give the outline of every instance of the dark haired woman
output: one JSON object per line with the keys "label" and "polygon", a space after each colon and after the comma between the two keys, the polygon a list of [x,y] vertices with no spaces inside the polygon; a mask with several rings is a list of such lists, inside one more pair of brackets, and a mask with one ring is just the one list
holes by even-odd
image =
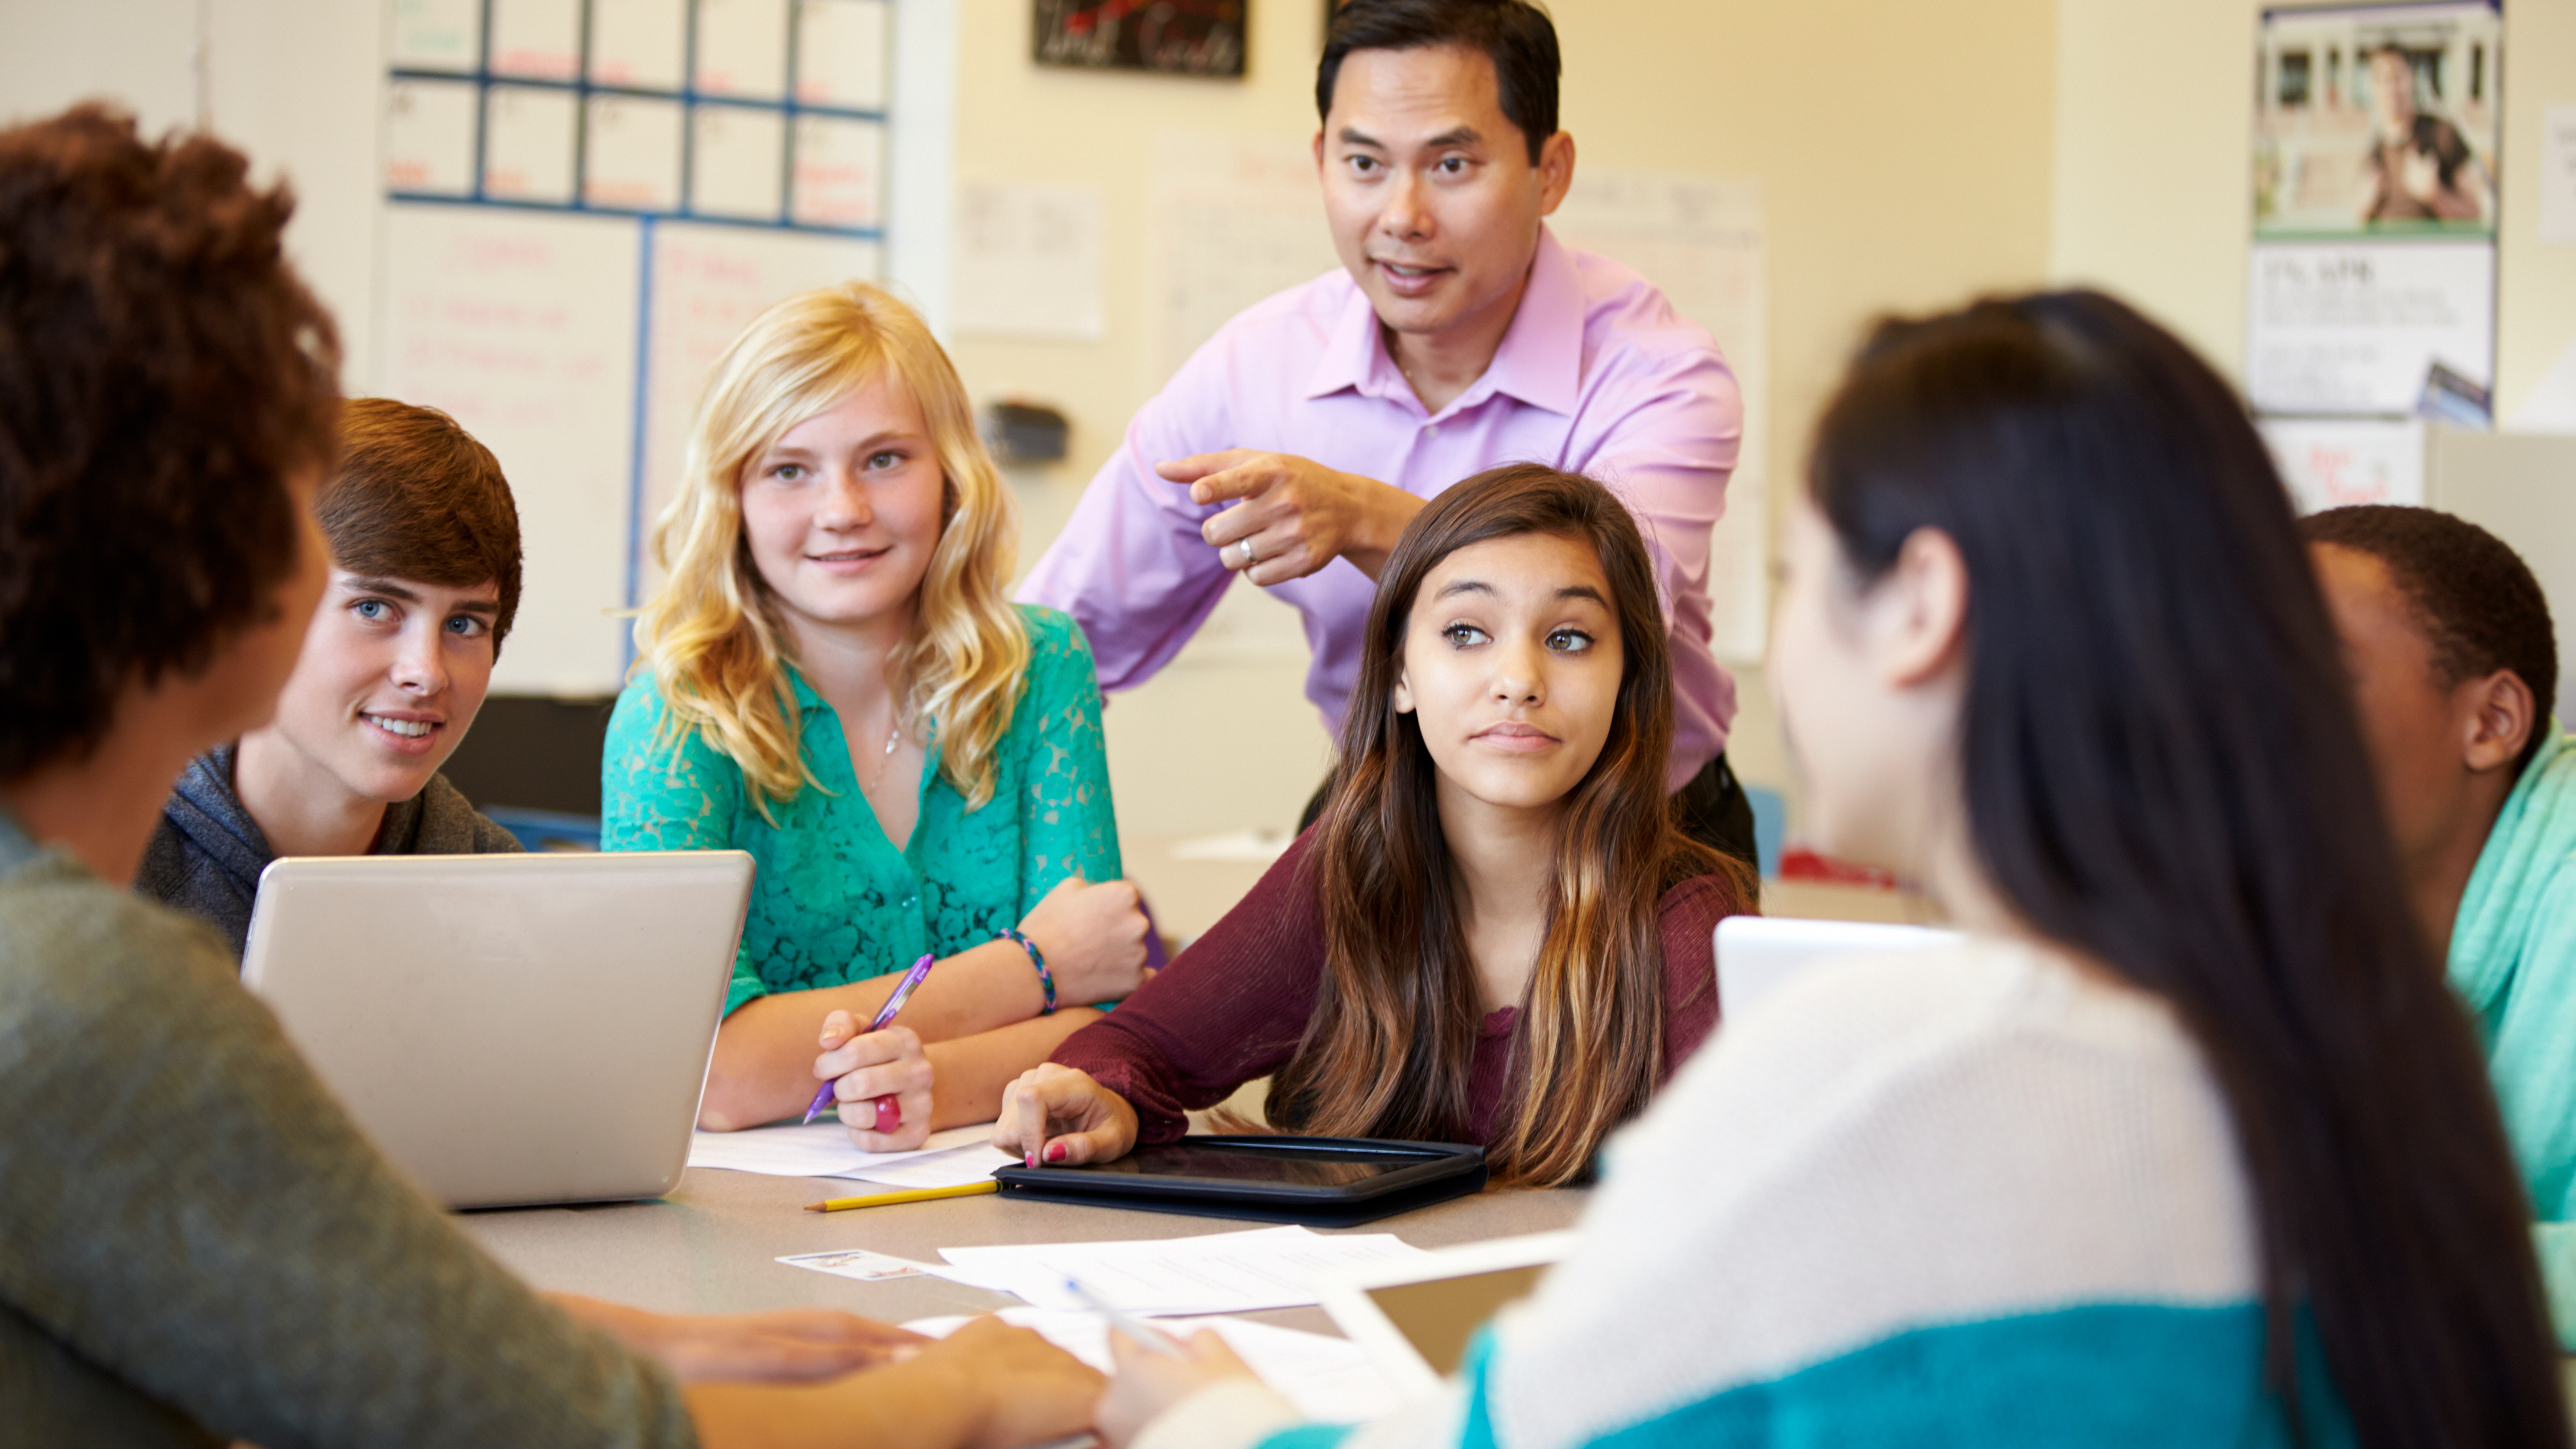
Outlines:
{"label": "dark haired woman", "polygon": [[[203,136],[144,145],[127,117],[85,107],[0,134],[0,700],[0,1205],[0,1442],[15,1444],[458,1446],[997,1445],[1054,1438],[1082,1424],[1098,1377],[1033,1337],[981,1326],[937,1346],[830,1312],[694,1320],[537,1296],[473,1243],[376,1153],[238,978],[222,943],[206,926],[127,892],[172,781],[193,755],[268,719],[323,590],[328,560],[311,512],[316,482],[334,463],[338,346],[330,320],[283,259],[287,197],[247,187],[244,157]],[[862,1375],[844,1371],[910,1352],[918,1356]]]}
{"label": "dark haired woman", "polygon": [[[1763,1444],[2564,1446],[2568,1430],[2518,1191],[2473,1039],[2409,915],[2332,639],[2283,491],[2237,399],[2181,343],[2115,301],[2082,293],[2025,298],[1881,330],[1821,423],[1807,495],[1790,520],[1772,666],[1821,848],[1921,880],[1971,935],[1951,951],[1822,965],[1747,1011],[1616,1144],[1575,1255],[1480,1338],[1452,1397],[1351,1436],[1369,1445]],[[1261,1442],[1294,1418],[1199,1339],[1186,1360],[1129,1355],[1101,1408],[1117,1441],[1211,1449]]]}
{"label": "dark haired woman", "polygon": [[1650,557],[1629,512],[1597,482],[1535,464],[1482,473],[1437,496],[1406,530],[1382,575],[1327,811],[1234,911],[1116,1014],[1082,1029],[1008,1091],[994,1141],[1036,1162],[1078,1165],[1181,1136],[1186,1114],[1273,1073],[1268,1120],[1291,1131],[1485,1143],[1498,1182],[1557,1185],[1586,1174],[1599,1143],[1696,1049],[1717,1018],[1710,939],[1717,918],[1750,908],[1751,883],[1732,860],[1683,836],[1672,824],[1662,777],[1673,723],[1670,668]]}

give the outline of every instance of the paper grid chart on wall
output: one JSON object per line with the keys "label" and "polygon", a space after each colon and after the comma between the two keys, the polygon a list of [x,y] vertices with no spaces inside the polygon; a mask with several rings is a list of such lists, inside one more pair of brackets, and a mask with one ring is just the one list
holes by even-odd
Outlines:
{"label": "paper grid chart on wall", "polygon": [[757,312],[789,293],[882,271],[893,0],[392,0],[381,151],[387,215],[379,266],[381,391],[448,411],[494,451],[512,482],[522,515],[527,579],[518,625],[498,665],[496,690],[583,695],[615,690],[627,659],[625,622],[614,616],[651,586],[643,534],[676,485],[687,420],[709,363]]}

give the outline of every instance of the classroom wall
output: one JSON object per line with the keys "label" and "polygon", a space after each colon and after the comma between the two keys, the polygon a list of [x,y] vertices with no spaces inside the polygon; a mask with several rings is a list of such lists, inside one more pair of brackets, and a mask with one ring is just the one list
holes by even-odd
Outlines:
{"label": "classroom wall", "polygon": [[[2057,140],[2048,271],[2057,280],[2106,286],[2167,320],[2233,376],[2243,357],[2245,278],[2251,202],[2249,171],[2254,42],[2263,0],[2060,0],[2056,64]],[[2496,396],[2498,417],[2509,419],[2537,379],[2576,339],[2576,245],[2541,242],[2537,223],[2542,117],[2546,106],[2576,104],[2576,0],[2507,0],[2505,16]]]}
{"label": "classroom wall", "polygon": [[[1884,0],[1814,0],[1797,6],[1585,0],[1554,6],[1567,61],[1561,120],[1577,140],[1579,164],[1754,179],[1762,186],[1769,230],[1772,408],[1750,425],[1771,429],[1775,494],[1799,474],[1805,434],[1862,326],[1881,311],[1942,306],[1978,290],[2034,285],[2047,273],[2056,41],[2053,0],[1967,0],[1938,8]],[[1066,465],[1019,474],[1034,558],[1149,390],[1141,329],[1116,325],[1145,306],[1149,157],[1157,130],[1312,135],[1312,66],[1320,44],[1320,0],[1260,0],[1246,80],[1236,83],[1057,71],[1032,64],[1025,0],[963,0],[956,166],[960,181],[1074,181],[1102,187],[1108,203],[1106,302],[1113,325],[1099,344],[958,340],[959,366],[978,393],[1022,392],[1064,406],[1076,424]],[[1299,692],[1303,660],[1226,661],[1198,649],[1142,689],[1114,698],[1107,730],[1123,833],[1134,838],[1287,826],[1321,775],[1327,742]],[[1744,707],[1731,757],[1745,779],[1794,791],[1760,667],[1739,668]]]}

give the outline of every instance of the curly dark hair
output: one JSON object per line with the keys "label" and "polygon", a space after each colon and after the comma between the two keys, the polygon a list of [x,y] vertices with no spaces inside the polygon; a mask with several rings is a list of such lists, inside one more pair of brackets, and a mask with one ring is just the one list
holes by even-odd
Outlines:
{"label": "curly dark hair", "polygon": [[275,588],[296,566],[300,520],[291,478],[326,471],[335,462],[340,348],[331,318],[286,262],[281,237],[294,205],[287,189],[253,190],[243,155],[202,134],[141,141],[130,114],[88,103],[41,121],[0,130],[0,696],[9,706],[0,734],[0,780],[14,780],[56,760],[85,758],[103,736],[121,691],[204,668],[226,641],[266,617]]}
{"label": "curly dark hair", "polygon": [[2379,560],[2407,600],[2410,613],[2432,647],[2434,669],[2444,687],[2501,670],[2514,671],[2533,692],[2539,717],[2516,763],[2517,772],[2529,763],[2550,733],[2546,725],[2559,678],[2553,626],[2545,594],[2523,559],[2509,546],[2477,524],[2431,508],[2367,504],[2328,510],[2303,518],[2300,529],[2307,542],[2346,548]]}

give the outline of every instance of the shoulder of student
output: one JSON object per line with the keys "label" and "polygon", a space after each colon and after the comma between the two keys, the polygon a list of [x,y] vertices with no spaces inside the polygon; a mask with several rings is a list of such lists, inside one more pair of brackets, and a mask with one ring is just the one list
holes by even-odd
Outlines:
{"label": "shoulder of student", "polygon": [[[158,1035],[143,1023],[192,1016],[179,1002],[232,982],[236,967],[212,927],[195,917],[109,886],[61,855],[50,855],[0,879],[0,1044],[15,1036],[28,1051],[0,1045],[0,1077],[15,1075],[8,1065],[48,1078],[111,1072],[104,1055],[144,1051],[143,1037]],[[0,1096],[21,1103],[35,1088],[23,1077]]]}
{"label": "shoulder of student", "polygon": [[416,840],[416,854],[440,854],[521,853],[525,848],[515,835],[480,812],[443,774],[433,774],[422,794],[423,812]]}

